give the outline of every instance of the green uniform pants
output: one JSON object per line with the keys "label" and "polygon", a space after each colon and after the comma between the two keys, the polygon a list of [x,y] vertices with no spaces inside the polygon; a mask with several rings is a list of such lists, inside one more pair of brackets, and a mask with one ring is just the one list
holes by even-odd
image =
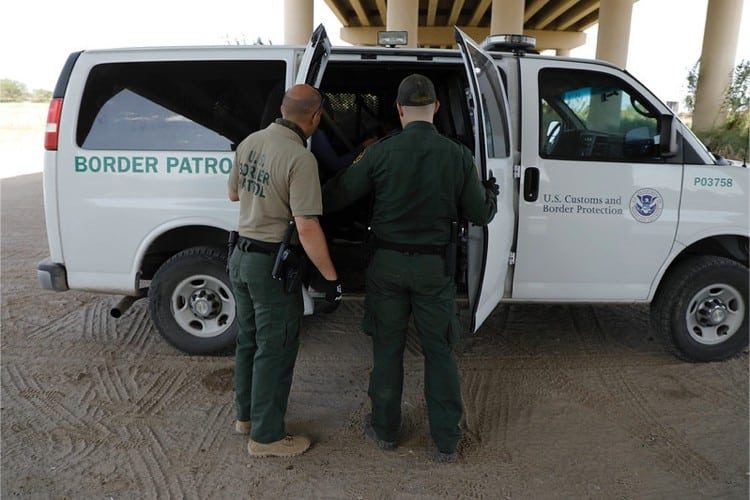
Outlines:
{"label": "green uniform pants", "polygon": [[412,313],[424,355],[425,396],[428,409],[431,435],[440,452],[454,453],[460,438],[459,423],[462,411],[459,377],[451,346],[460,335],[455,305],[455,282],[445,274],[443,257],[435,255],[409,255],[389,250],[377,249],[367,273],[367,291],[364,330],[372,335],[374,362],[368,391],[372,404],[372,425],[379,439],[395,442],[401,419],[401,403],[403,384],[403,357],[409,318]]}
{"label": "green uniform pants", "polygon": [[235,366],[235,383],[237,419],[243,421],[252,420],[251,438],[258,443],[270,443],[281,439],[286,435],[284,421],[299,343],[299,329],[303,311],[301,290],[294,294],[284,294],[281,281],[271,278],[275,256],[235,249],[229,263],[229,272],[236,303],[239,331],[237,339]]}

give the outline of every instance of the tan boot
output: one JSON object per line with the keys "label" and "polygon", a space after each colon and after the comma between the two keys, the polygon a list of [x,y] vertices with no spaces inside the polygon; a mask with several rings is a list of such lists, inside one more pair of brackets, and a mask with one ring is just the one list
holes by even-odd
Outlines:
{"label": "tan boot", "polygon": [[311,443],[307,437],[301,436],[293,436],[289,435],[284,438],[275,442],[266,444],[256,442],[250,439],[248,445],[248,451],[251,457],[265,457],[269,456],[284,457],[298,456],[307,451]]}
{"label": "tan boot", "polygon": [[234,429],[237,434],[249,435],[251,431],[251,421],[244,421],[236,420]]}

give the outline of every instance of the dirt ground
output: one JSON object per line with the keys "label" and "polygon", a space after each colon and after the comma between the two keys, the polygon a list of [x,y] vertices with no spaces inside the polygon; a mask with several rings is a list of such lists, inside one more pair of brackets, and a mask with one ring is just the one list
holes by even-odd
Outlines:
{"label": "dirt ground", "polygon": [[631,306],[612,307],[525,305],[500,306],[476,337],[465,340],[458,355],[465,405],[464,435],[458,465],[433,464],[426,452],[429,440],[423,392],[422,363],[416,341],[408,342],[403,427],[397,451],[383,453],[362,437],[370,354],[368,338],[358,332],[362,301],[348,301],[331,317],[306,318],[288,413],[288,429],[310,435],[315,442],[309,453],[294,459],[250,459],[246,453],[246,438],[233,434],[232,358],[188,357],[169,346],[154,330],[143,299],[117,321],[107,315],[117,297],[71,292],[59,294],[39,290],[35,276],[36,263],[48,255],[42,204],[41,174],[6,179],[2,183],[2,496],[97,498],[315,497],[320,498],[647,498],[748,497],[748,353],[723,363],[691,364],[674,359],[647,331],[647,308]]}

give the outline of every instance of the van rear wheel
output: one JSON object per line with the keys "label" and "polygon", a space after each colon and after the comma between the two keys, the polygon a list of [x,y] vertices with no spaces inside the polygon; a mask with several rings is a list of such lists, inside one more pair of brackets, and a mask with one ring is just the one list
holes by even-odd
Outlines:
{"label": "van rear wheel", "polygon": [[748,268],[733,260],[716,256],[697,256],[688,258],[681,262],[671,271],[662,284],[652,307],[652,320],[654,328],[679,357],[691,361],[716,361],[729,358],[737,354],[748,345]]}
{"label": "van rear wheel", "polygon": [[157,271],[152,280],[149,290],[149,305],[151,318],[159,332],[170,344],[184,352],[191,354],[228,354],[234,349],[238,327],[235,320],[235,300],[226,271],[226,253],[218,248],[208,247],[194,247],[178,253],[165,262]]}

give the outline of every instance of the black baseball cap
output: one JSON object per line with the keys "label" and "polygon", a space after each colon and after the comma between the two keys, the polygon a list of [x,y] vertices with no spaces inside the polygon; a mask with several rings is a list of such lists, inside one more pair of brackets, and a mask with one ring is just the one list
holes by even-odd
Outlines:
{"label": "black baseball cap", "polygon": [[433,103],[437,100],[434,86],[430,79],[420,74],[412,74],[402,80],[398,88],[397,103],[403,106],[424,106]]}

